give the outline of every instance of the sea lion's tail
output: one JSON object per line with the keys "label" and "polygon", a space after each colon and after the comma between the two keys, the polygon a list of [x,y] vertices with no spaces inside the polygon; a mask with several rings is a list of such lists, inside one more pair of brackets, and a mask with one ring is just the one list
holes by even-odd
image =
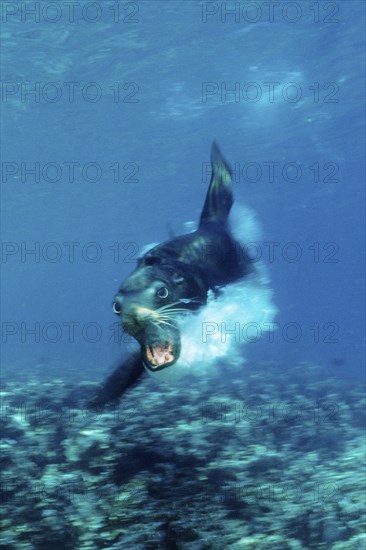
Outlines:
{"label": "sea lion's tail", "polygon": [[217,143],[213,142],[211,149],[211,162],[212,172],[210,184],[207,193],[200,219],[199,226],[200,227],[209,222],[219,222],[225,225],[233,202],[231,170],[222,155]]}

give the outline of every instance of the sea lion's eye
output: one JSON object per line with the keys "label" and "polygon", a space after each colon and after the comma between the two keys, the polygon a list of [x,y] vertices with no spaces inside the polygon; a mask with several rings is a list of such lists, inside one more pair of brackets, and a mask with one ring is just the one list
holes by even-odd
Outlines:
{"label": "sea lion's eye", "polygon": [[114,301],[116,302],[113,302],[112,307],[113,312],[118,315],[121,313],[122,309],[121,305],[118,301]]}
{"label": "sea lion's eye", "polygon": [[163,286],[164,287],[160,287],[157,291],[157,296],[162,299],[164,299],[168,297],[169,293],[169,291],[167,287]]}

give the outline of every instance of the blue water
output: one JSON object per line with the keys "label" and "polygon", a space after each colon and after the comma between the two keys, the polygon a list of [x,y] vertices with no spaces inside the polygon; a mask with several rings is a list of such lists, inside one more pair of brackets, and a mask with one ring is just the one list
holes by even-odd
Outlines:
{"label": "blue water", "polygon": [[[361,0],[277,2],[201,2],[186,0],[39,2],[4,2],[0,3],[2,60],[1,130],[2,324],[2,458],[3,548],[157,549],[290,548],[364,549],[364,435],[363,404],[365,300],[365,103],[365,2]],[[200,214],[209,181],[209,148],[215,138],[232,167],[235,203],[256,212],[261,234],[243,236],[249,251],[268,271],[268,288],[258,295],[257,280],[229,287],[194,318],[220,324],[221,315],[241,314],[241,297],[249,297],[243,307],[247,319],[273,320],[277,328],[251,343],[203,348],[193,337],[184,359],[195,375],[180,385],[154,383],[149,377],[122,397],[118,405],[95,415],[84,407],[85,401],[131,346],[131,338],[121,333],[111,307],[115,292],[132,269],[143,247],[192,229]],[[220,376],[205,380],[201,362],[210,374],[213,365]],[[184,318],[187,342],[194,322]]]}
{"label": "blue water", "polygon": [[[206,170],[211,141],[216,138],[235,172],[234,189],[236,200],[256,210],[264,235],[255,248],[269,269],[278,312],[276,338],[247,346],[246,353],[251,361],[272,361],[289,365],[306,360],[334,370],[337,376],[359,376],[363,371],[364,349],[364,94],[364,1],[350,0],[332,3],[281,3],[272,20],[264,3],[243,3],[236,16],[225,13],[224,3],[141,1],[121,4],[118,18],[114,2],[78,3],[73,20],[62,2],[58,10],[47,2],[3,2],[2,53],[3,57],[2,198],[3,279],[2,292],[3,365],[27,377],[35,364],[47,364],[47,371],[61,375],[75,371],[80,379],[85,368],[99,380],[119,356],[121,345],[113,340],[111,301],[120,282],[131,271],[141,246],[166,239],[171,229],[179,235],[187,221],[198,219],[208,181]],[[36,169],[40,172],[25,174],[24,167]],[[69,163],[76,163],[73,178]]]}

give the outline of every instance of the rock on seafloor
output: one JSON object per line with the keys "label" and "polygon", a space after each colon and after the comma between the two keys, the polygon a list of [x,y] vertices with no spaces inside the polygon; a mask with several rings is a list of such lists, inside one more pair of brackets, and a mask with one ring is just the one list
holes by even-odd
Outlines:
{"label": "rock on seafloor", "polygon": [[147,377],[139,387],[130,390],[119,403],[96,412],[84,407],[85,397],[96,387],[92,382],[74,385],[68,380],[10,380],[3,384],[1,417],[2,525],[1,544],[10,550],[47,548],[180,549],[303,549],[360,550],[366,547],[364,528],[364,415],[362,388],[355,383],[325,375],[321,367],[310,364],[288,367],[267,364],[246,366],[244,370],[213,381],[195,380],[176,386],[157,386]]}

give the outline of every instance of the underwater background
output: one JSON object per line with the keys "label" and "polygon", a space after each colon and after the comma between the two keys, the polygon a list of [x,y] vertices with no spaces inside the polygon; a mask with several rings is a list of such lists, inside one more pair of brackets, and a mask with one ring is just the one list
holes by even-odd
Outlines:
{"label": "underwater background", "polygon": [[[364,367],[365,285],[364,126],[365,4],[362,0],[277,2],[111,1],[48,2],[1,2],[2,108],[1,211],[2,237],[2,416],[2,548],[139,548],[144,549],[301,548],[365,549],[364,526]],[[215,138],[232,168],[235,201],[255,210],[263,235],[249,246],[250,252],[267,267],[276,308],[276,330],[241,346],[245,366],[231,372],[222,361],[223,377],[193,378],[183,385],[158,385],[148,378],[126,394],[118,404],[94,415],[82,405],[90,389],[99,385],[131,343],[119,330],[110,305],[121,281],[131,272],[144,246],[186,231],[199,217],[210,176],[209,149]]]}

